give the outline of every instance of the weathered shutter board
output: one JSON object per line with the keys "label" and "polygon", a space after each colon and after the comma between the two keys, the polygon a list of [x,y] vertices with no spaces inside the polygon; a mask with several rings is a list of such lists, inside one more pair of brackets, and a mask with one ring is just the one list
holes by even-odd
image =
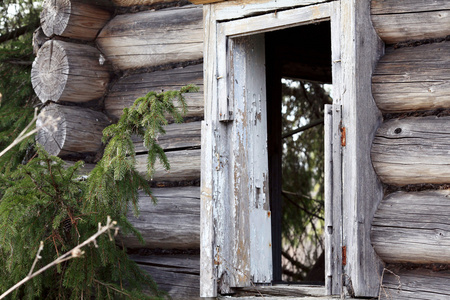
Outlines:
{"label": "weathered shutter board", "polygon": [[340,131],[341,119],[341,105],[325,105],[325,202],[325,249],[326,253],[325,264],[325,282],[327,295],[339,295],[342,291],[342,271],[343,267],[342,246],[342,166],[341,139]]}
{"label": "weathered shutter board", "polygon": [[375,132],[381,121],[381,114],[376,106],[371,93],[371,75],[376,63],[384,50],[383,44],[372,27],[370,19],[370,0],[359,0],[357,1],[341,1],[341,29],[340,33],[341,41],[342,88],[339,92],[342,103],[342,125],[346,130],[346,145],[343,149],[342,173],[343,179],[343,244],[346,248],[347,261],[344,267],[344,280],[348,290],[352,290],[359,297],[377,297],[379,290],[379,280],[382,269],[382,265],[373,248],[370,241],[371,220],[383,195],[382,185],[372,167],[372,163],[370,159],[370,149]]}

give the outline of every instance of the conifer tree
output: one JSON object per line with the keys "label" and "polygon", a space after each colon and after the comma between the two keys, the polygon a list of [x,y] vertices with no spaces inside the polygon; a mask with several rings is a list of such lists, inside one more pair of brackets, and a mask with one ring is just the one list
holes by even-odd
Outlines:
{"label": "conifer tree", "polygon": [[[164,125],[168,124],[167,115],[179,122],[183,120],[182,115],[187,110],[183,94],[198,90],[192,86],[187,86],[178,91],[171,91],[160,93],[149,92],[145,97],[139,98],[131,108],[124,110],[124,114],[117,124],[112,125],[104,130],[104,140],[107,144],[104,156],[86,179],[77,174],[83,162],[76,163],[73,167],[67,167],[61,159],[49,155],[41,148],[37,146],[37,156],[0,181],[4,194],[0,202],[0,238],[2,242],[0,264],[0,289],[5,290],[26,276],[37,252],[40,242],[44,240],[45,250],[41,252],[42,258],[38,264],[45,265],[97,232],[97,224],[103,221],[109,216],[116,221],[123,232],[140,235],[127,220],[126,216],[129,206],[134,206],[137,213],[138,189],[142,188],[151,195],[147,179],[138,174],[135,168],[135,153],[131,135],[138,135],[144,139],[144,145],[149,151],[148,171],[151,177],[157,158],[167,170],[170,167],[163,150],[157,143],[157,136],[164,133]],[[126,249],[118,247],[102,236],[98,241],[98,248],[92,247],[88,248],[84,258],[68,261],[60,264],[56,270],[49,271],[37,277],[14,293],[14,299],[77,299],[94,297],[98,299],[120,298],[129,299],[160,299],[165,295],[156,286],[150,277],[142,272],[135,263],[127,258]],[[146,296],[143,292],[145,286],[154,296]],[[175,99],[180,102],[181,110],[174,103]]]}

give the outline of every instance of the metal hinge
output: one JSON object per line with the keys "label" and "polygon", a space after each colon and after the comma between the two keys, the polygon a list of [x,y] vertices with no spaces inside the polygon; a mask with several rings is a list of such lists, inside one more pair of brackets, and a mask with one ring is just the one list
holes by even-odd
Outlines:
{"label": "metal hinge", "polygon": [[346,246],[343,246],[342,249],[342,265],[345,266],[346,264],[346,258],[347,260],[346,253]]}
{"label": "metal hinge", "polygon": [[341,135],[341,146],[344,147],[346,146],[346,127],[342,127],[341,125],[340,129]]}

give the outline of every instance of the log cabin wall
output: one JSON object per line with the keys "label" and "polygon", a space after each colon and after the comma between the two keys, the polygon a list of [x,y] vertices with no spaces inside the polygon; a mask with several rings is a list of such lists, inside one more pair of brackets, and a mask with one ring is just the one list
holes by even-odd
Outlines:
{"label": "log cabin wall", "polygon": [[371,6],[372,22],[378,34],[386,44],[385,55],[380,60],[372,78],[372,92],[377,105],[384,115],[384,122],[377,131],[372,148],[372,160],[374,168],[385,186],[386,195],[375,214],[372,224],[372,243],[377,253],[387,265],[384,274],[379,296],[383,299],[447,299],[450,295],[448,283],[450,279],[450,229],[448,219],[450,212],[450,194],[449,190],[450,176],[450,59],[450,2],[446,0],[424,1],[372,0]]}
{"label": "log cabin wall", "polygon": [[[171,165],[170,173],[158,165],[152,179],[153,194],[159,200],[156,206],[143,194],[140,200],[141,211],[138,218],[129,213],[129,219],[142,234],[146,243],[142,244],[132,236],[121,236],[118,242],[126,246],[136,262],[151,275],[161,288],[167,291],[173,299],[194,299],[199,297],[200,191],[200,169],[201,121],[203,117],[203,15],[201,6],[191,5],[188,1],[146,0],[57,0],[44,2],[40,29],[35,32],[33,44],[37,56],[33,65],[32,78],[33,86],[44,107],[39,115],[37,140],[51,154],[60,156],[68,161],[81,158],[90,163],[87,167],[91,169],[102,153],[102,130],[120,117],[123,108],[130,106],[135,100],[151,91],[178,89],[188,84],[195,84],[200,88],[200,92],[187,95],[188,113],[183,124],[169,124],[166,129],[167,134],[159,139],[160,144],[166,152]],[[135,144],[139,171],[145,172],[147,153],[140,140],[136,139]]]}

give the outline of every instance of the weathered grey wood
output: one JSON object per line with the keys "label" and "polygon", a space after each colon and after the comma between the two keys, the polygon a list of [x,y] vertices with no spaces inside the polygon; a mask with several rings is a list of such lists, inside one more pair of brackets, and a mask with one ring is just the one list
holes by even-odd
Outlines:
{"label": "weathered grey wood", "polygon": [[349,292],[353,290],[357,297],[374,297],[378,296],[379,280],[382,268],[381,262],[374,251],[370,242],[371,219],[383,195],[382,187],[372,167],[370,156],[371,145],[376,129],[381,121],[381,114],[377,108],[371,94],[371,75],[379,58],[383,52],[383,45],[372,26],[370,19],[370,0],[359,0],[357,1],[341,1],[341,33],[341,57],[340,62],[342,69],[339,94],[334,97],[342,100],[342,125],[345,129],[346,141],[343,151],[342,170],[343,181],[342,185],[343,213],[343,244],[346,248],[346,264],[344,268],[344,284]]}
{"label": "weathered grey wood", "polygon": [[[158,140],[158,144],[165,150],[171,150],[191,148],[200,148],[201,144],[201,121],[197,122],[192,122],[179,124],[175,123],[165,126],[166,134],[159,137]],[[135,146],[135,150],[137,153],[148,152],[143,145],[142,139],[132,138]]]}
{"label": "weathered grey wood", "polygon": [[421,110],[429,110],[439,108],[450,108],[450,99],[448,96],[450,92],[450,42],[443,42],[415,47],[401,48],[396,50],[392,50],[383,57],[379,62],[374,72],[372,79],[372,89],[373,95],[378,107],[384,112],[399,112]]}
{"label": "weathered grey wood", "polygon": [[202,121],[201,172],[201,226],[200,233],[201,243],[200,247],[201,255],[200,263],[201,267],[200,278],[200,297],[217,297],[217,277],[214,253],[214,237],[215,233],[213,217],[213,180],[214,166],[212,157],[214,156],[213,149],[214,135],[213,131],[215,127],[214,121],[212,119],[213,107],[217,105],[217,93],[216,89],[217,83],[217,76],[216,71],[217,63],[216,59],[217,37],[217,26],[214,12],[211,8],[211,5],[203,5],[203,12],[204,40],[204,76],[205,90],[204,94],[205,104],[204,109],[205,121]]}
{"label": "weathered grey wood", "polygon": [[422,1],[418,0],[409,1],[403,0],[399,1],[395,0],[372,0],[372,21],[377,32],[382,39],[388,44],[413,40],[418,40],[438,38],[443,38],[450,34],[450,7],[447,0]]}
{"label": "weathered grey wood", "polygon": [[202,21],[202,8],[194,6],[185,6],[176,8],[153,11],[144,11],[139,13],[119,15],[115,17],[103,28],[96,41],[99,47],[112,62],[115,67],[122,70],[127,69],[140,68],[202,59],[203,34]]}
{"label": "weathered grey wood", "polygon": [[200,187],[176,187],[172,188],[152,188],[153,195],[158,201],[155,206],[149,196],[141,192],[139,200],[140,215],[136,218],[131,211],[128,215],[128,218],[135,228],[138,229],[144,238],[145,244],[141,244],[137,238],[133,236],[121,236],[117,239],[121,242],[128,248],[171,249],[198,249],[200,245]]}
{"label": "weathered grey wood", "polygon": [[31,77],[31,81],[34,89],[40,100],[44,103],[49,100],[53,101],[84,102],[96,99],[101,98],[105,92],[110,79],[109,65],[104,63],[104,59],[100,52],[92,46],[79,44],[70,43],[62,41],[50,40],[45,43],[39,51],[37,56],[32,66]]}
{"label": "weathered grey wood", "polygon": [[39,27],[34,31],[32,40],[33,52],[34,56],[35,54],[36,56],[39,50],[45,42],[49,40],[49,39],[44,33],[42,29],[42,27]]}
{"label": "weathered grey wood", "polygon": [[36,126],[39,128],[36,137],[36,141],[43,146],[50,155],[61,156],[71,155],[79,153],[94,153],[100,150],[102,145],[101,139],[103,129],[110,124],[108,118],[102,113],[85,108],[69,106],[63,106],[56,104],[50,104],[42,110],[37,119]]}
{"label": "weathered grey wood", "polygon": [[374,217],[372,224],[372,243],[377,253],[385,262],[392,263],[413,263],[420,264],[435,263],[450,264],[450,223],[449,219],[450,211],[450,190],[441,190],[439,191],[427,191],[410,193],[402,192],[398,192],[390,195],[383,199]]}
{"label": "weathered grey wood", "polygon": [[372,0],[371,5],[371,14],[388,14],[407,13],[411,13],[428,11],[449,10],[450,8],[450,2],[443,0],[434,0],[430,1],[416,0]]}
{"label": "weathered grey wood", "polygon": [[99,32],[111,18],[111,13],[93,4],[86,1],[74,0],[47,0],[43,2],[43,7],[40,18],[41,18],[41,25],[44,33],[49,37],[56,35],[82,40],[93,41]]}
{"label": "weathered grey wood", "polygon": [[[198,148],[193,150],[171,151],[165,153],[168,159],[171,167],[169,171],[166,171],[159,162],[158,159],[155,167],[155,171],[152,180],[156,182],[162,182],[185,181],[196,180],[200,178],[200,156],[201,152]],[[143,175],[147,174],[147,154],[138,154],[136,158],[137,171]]]}
{"label": "weathered grey wood", "polygon": [[200,300],[199,295],[200,276],[199,275],[199,255],[188,255],[178,254],[176,255],[156,255],[146,256],[132,255],[130,258],[137,262],[139,266],[151,276],[155,281],[160,289],[167,291],[171,298],[175,300],[196,299]]}
{"label": "weathered grey wood", "polygon": [[115,6],[119,6],[126,7],[140,5],[151,5],[161,3],[168,3],[175,2],[172,0],[112,0]]}
{"label": "weathered grey wood", "polygon": [[326,291],[323,286],[287,284],[281,284],[283,285],[261,286],[257,286],[247,287],[236,289],[236,296],[252,296],[250,295],[259,296],[263,295],[268,298],[272,299],[273,296],[294,296],[301,299],[308,296],[321,297],[326,295]]}
{"label": "weathered grey wood", "polygon": [[275,12],[279,10],[283,10],[289,8],[299,7],[322,3],[328,0],[301,0],[303,1],[295,0],[267,0],[263,1],[259,0],[246,0],[245,3],[238,1],[225,1],[212,5],[211,7],[214,11],[216,21],[220,21],[238,19],[245,17],[266,13]]}
{"label": "weathered grey wood", "polygon": [[339,295],[342,291],[342,222],[342,170],[341,166],[342,162],[340,126],[341,122],[341,105],[325,105],[325,201],[325,249],[326,253],[325,264],[325,283],[327,295]]}
{"label": "weathered grey wood", "polygon": [[187,67],[149,73],[142,73],[130,75],[122,78],[114,85],[105,99],[105,109],[108,114],[119,118],[123,112],[123,108],[131,106],[137,98],[145,96],[148,92],[153,91],[160,92],[170,90],[178,90],[183,86],[190,84],[194,84],[199,87],[199,92],[186,94],[185,95],[188,111],[186,117],[203,117],[203,109],[204,105],[203,92],[203,65],[201,64]]}
{"label": "weathered grey wood", "polygon": [[[87,175],[95,168],[96,164],[86,163],[78,170],[79,172],[77,173],[81,176],[85,176]],[[69,167],[72,166],[76,163],[75,161],[71,161],[65,160],[65,164]]]}
{"label": "weathered grey wood", "polygon": [[450,280],[450,271],[435,271],[428,269],[400,269],[395,268],[390,269],[394,274],[385,270],[383,284],[380,294],[381,295],[380,299],[413,300],[445,300],[450,298],[450,285],[448,284]]}
{"label": "weathered grey wood", "polygon": [[378,130],[372,146],[371,155],[374,168],[382,181],[386,183],[400,186],[410,184],[430,183],[441,184],[450,182],[450,157],[448,153],[450,142],[450,128],[448,125],[450,121],[450,117],[441,117],[429,116],[431,117],[397,119],[386,121]]}

